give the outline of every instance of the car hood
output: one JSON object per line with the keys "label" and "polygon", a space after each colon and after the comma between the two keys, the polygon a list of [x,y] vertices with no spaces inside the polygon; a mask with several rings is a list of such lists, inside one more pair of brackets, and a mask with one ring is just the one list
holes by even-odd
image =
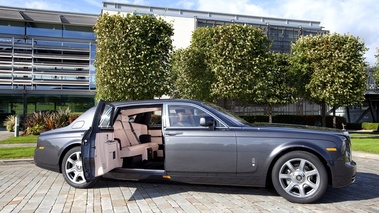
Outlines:
{"label": "car hood", "polygon": [[345,130],[329,128],[313,126],[300,125],[296,125],[276,123],[256,123],[249,126],[246,126],[242,128],[244,131],[248,132],[252,131],[256,131],[260,132],[264,134],[276,135],[278,137],[286,135],[286,137],[312,138],[323,137],[334,137],[336,136],[340,137],[342,136],[349,137],[349,133]]}
{"label": "car hood", "polygon": [[299,125],[293,124],[275,123],[255,123],[249,126],[256,128],[286,128],[290,129],[307,130],[322,131],[338,133],[343,133],[347,131],[345,130],[333,128],[323,127],[317,126]]}

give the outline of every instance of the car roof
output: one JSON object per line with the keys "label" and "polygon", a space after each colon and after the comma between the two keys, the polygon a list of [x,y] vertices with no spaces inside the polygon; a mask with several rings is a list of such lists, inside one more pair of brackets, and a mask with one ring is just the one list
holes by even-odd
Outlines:
{"label": "car roof", "polygon": [[110,103],[116,107],[120,107],[134,105],[151,105],[155,104],[174,103],[183,103],[192,104],[203,105],[203,103],[198,101],[185,99],[155,99],[151,100],[147,100],[133,101],[113,102]]}

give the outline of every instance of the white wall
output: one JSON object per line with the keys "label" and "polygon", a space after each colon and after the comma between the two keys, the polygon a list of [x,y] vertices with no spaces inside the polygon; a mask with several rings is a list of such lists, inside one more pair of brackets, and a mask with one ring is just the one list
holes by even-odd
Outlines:
{"label": "white wall", "polygon": [[174,49],[183,48],[189,47],[192,35],[192,34],[195,29],[195,22],[194,18],[189,18],[166,16],[161,16],[164,20],[168,22],[173,24],[174,32],[174,34],[172,38],[173,40]]}
{"label": "white wall", "polygon": [[[160,15],[160,17],[169,23],[173,24],[174,32],[174,34],[172,38],[173,39],[173,43],[174,49],[183,48],[189,47],[190,43],[192,34],[195,29],[195,19],[193,18],[178,17],[170,16],[166,16]],[[118,13],[117,11],[105,10],[103,10],[103,13],[108,13],[112,15]]]}

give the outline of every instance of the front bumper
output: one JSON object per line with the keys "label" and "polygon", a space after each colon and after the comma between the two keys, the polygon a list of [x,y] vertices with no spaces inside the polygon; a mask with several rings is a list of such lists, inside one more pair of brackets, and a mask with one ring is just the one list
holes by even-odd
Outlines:
{"label": "front bumper", "polygon": [[332,169],[332,187],[335,188],[339,188],[348,186],[353,183],[354,183],[356,178],[357,166],[355,162],[353,161],[348,162],[342,161],[336,161],[336,162]]}

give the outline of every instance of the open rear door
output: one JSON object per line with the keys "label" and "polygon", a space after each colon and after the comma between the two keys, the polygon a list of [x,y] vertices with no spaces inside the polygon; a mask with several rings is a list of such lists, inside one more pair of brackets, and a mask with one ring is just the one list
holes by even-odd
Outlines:
{"label": "open rear door", "polygon": [[96,177],[104,174],[115,168],[122,166],[122,160],[119,155],[120,147],[119,143],[114,140],[114,131],[112,125],[112,120],[114,116],[114,106],[101,100],[100,100],[96,109],[91,128],[84,134],[82,141],[81,150],[82,154],[83,166],[84,175],[87,181],[91,181]]}

